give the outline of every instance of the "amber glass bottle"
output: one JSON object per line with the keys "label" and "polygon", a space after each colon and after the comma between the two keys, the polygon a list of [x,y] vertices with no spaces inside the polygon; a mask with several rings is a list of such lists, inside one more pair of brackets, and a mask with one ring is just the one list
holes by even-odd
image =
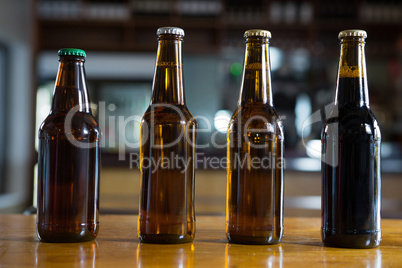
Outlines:
{"label": "amber glass bottle", "polygon": [[165,27],[157,29],[158,43],[158,48],[153,87],[153,96],[149,107],[143,116],[141,124],[141,145],[140,149],[141,181],[140,202],[138,224],[138,234],[141,242],[156,243],[183,243],[193,241],[195,232],[194,193],[194,178],[195,136],[196,122],[186,106],[185,101],[182,67],[182,41],[185,33],[182,29],[173,27]]}
{"label": "amber glass bottle", "polygon": [[237,108],[230,122],[227,137],[227,154],[228,158],[227,173],[227,186],[226,231],[228,240],[233,243],[256,244],[274,244],[280,242],[283,234],[283,178],[284,164],[283,160],[284,140],[283,128],[278,115],[275,110],[273,104],[270,73],[269,46],[270,32],[263,30],[249,30],[245,32],[246,46],[242,84]]}
{"label": "amber glass bottle", "polygon": [[359,248],[370,248],[378,246],[381,240],[380,213],[381,180],[380,165],[380,150],[381,136],[379,127],[369,105],[365,56],[364,51],[366,32],[361,30],[348,30],[340,32],[341,46],[336,93],[333,109],[324,125],[322,135],[322,239],[325,245],[338,247]]}
{"label": "amber glass bottle", "polygon": [[46,242],[77,242],[93,240],[97,235],[99,227],[99,178],[100,158],[99,143],[100,133],[98,125],[93,117],[89,103],[84,66],[85,53],[82,49],[59,49],[59,68],[55,86],[50,114],[44,121],[39,130],[38,182],[37,203],[37,233],[40,240]]}

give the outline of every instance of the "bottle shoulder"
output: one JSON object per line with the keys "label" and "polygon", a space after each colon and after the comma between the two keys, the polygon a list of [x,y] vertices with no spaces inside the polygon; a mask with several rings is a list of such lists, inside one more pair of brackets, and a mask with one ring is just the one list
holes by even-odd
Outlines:
{"label": "bottle shoulder", "polygon": [[247,106],[239,106],[235,111],[229,123],[229,131],[231,132],[255,130],[267,130],[276,134],[283,135],[283,126],[279,116],[276,111],[274,107],[270,105],[249,105]]}
{"label": "bottle shoulder", "polygon": [[238,106],[234,112],[229,123],[234,124],[246,124],[252,121],[263,121],[271,123],[280,123],[281,121],[279,116],[276,111],[274,107],[270,105],[250,105],[246,106]]}
{"label": "bottle shoulder", "polygon": [[339,109],[335,106],[327,119],[324,124],[322,133],[323,137],[328,133],[337,133],[339,136],[339,138],[356,138],[371,137],[377,140],[381,139],[381,133],[380,128],[376,119],[373,113],[369,107],[350,108],[346,107]]}
{"label": "bottle shoulder", "polygon": [[191,124],[198,125],[195,119],[191,113],[185,105],[160,104],[151,104],[147,109],[142,118],[141,124],[147,123],[160,124]]}
{"label": "bottle shoulder", "polygon": [[64,136],[71,133],[82,138],[94,136],[98,138],[100,137],[100,129],[94,117],[90,113],[77,112],[70,118],[67,117],[68,113],[52,113],[44,120],[39,129],[39,138],[54,137],[59,137]]}

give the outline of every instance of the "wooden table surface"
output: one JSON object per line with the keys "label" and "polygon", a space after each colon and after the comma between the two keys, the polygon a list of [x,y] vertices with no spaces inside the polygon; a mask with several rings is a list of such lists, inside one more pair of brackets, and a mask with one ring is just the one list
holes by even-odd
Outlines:
{"label": "wooden table surface", "polygon": [[402,267],[402,220],[382,220],[383,239],[379,248],[365,250],[361,249],[343,249],[323,247],[320,238],[320,218],[285,218],[285,235],[282,244],[266,246],[228,244],[225,235],[225,218],[220,216],[197,216],[197,224],[196,237],[193,243],[173,245],[140,244],[136,234],[136,226],[137,216],[129,215],[102,215],[100,219],[101,223],[98,238],[92,242],[56,244],[38,242],[35,231],[35,216],[15,215],[0,215],[0,267],[137,267],[262,267],[395,267]]}

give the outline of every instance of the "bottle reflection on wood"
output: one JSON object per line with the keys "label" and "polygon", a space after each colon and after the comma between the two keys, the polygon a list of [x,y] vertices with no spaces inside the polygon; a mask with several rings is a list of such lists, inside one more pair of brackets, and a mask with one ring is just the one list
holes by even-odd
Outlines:
{"label": "bottle reflection on wood", "polygon": [[283,254],[284,250],[281,244],[274,245],[270,246],[247,246],[235,244],[227,243],[225,250],[225,268],[236,267],[274,267],[283,268]]}
{"label": "bottle reflection on wood", "polygon": [[380,166],[380,152],[381,136],[378,124],[369,106],[364,49],[366,32],[359,30],[349,30],[340,32],[339,37],[341,41],[341,53],[338,72],[338,79],[334,107],[324,125],[322,135],[322,239],[325,245],[338,247],[361,248],[371,248],[379,245],[381,238],[380,215],[381,179]]}
{"label": "bottle reflection on wood", "polygon": [[195,261],[194,257],[195,253],[195,248],[193,243],[180,244],[165,246],[163,246],[163,251],[160,245],[141,243],[139,243],[137,247],[137,266],[140,267],[194,267]]}
{"label": "bottle reflection on wood", "polygon": [[182,72],[181,45],[184,34],[183,29],[170,27],[158,28],[158,51],[153,88],[153,96],[149,107],[142,118],[141,127],[141,146],[140,151],[141,173],[141,181],[140,204],[138,226],[138,234],[141,241],[151,243],[181,243],[190,242],[194,239],[195,229],[194,194],[194,176],[195,136],[196,122],[185,104],[184,90]]}
{"label": "bottle reflection on wood", "polygon": [[[77,49],[63,49],[58,52],[60,63],[52,103],[51,112],[42,124],[39,131],[38,183],[37,214],[37,232],[41,241],[50,242],[77,242],[93,240],[97,236],[99,225],[99,179],[100,157],[99,145],[100,131],[90,109],[84,69],[85,52]],[[74,115],[69,119],[69,112]]]}
{"label": "bottle reflection on wood", "polygon": [[[81,243],[70,243],[64,247],[56,247],[51,243],[36,243],[35,254],[35,258],[34,262],[30,262],[29,265],[31,267],[55,267],[53,266],[62,267],[98,267],[99,256],[98,251],[98,245],[96,240],[91,242]],[[26,260],[30,260],[27,257]]]}
{"label": "bottle reflection on wood", "polygon": [[238,106],[230,122],[227,137],[228,141],[227,152],[229,162],[227,170],[227,190],[226,229],[228,241],[235,243],[256,244],[274,244],[280,242],[283,234],[283,146],[284,138],[282,125],[273,106],[270,73],[268,47],[270,32],[262,30],[250,30],[245,32],[246,42],[246,49],[243,76],[243,81]]}

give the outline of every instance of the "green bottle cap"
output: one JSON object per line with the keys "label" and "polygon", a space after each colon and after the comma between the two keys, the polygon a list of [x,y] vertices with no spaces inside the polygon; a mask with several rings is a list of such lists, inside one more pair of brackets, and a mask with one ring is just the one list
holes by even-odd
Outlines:
{"label": "green bottle cap", "polygon": [[58,56],[81,56],[85,58],[86,56],[86,52],[84,50],[73,48],[63,48],[58,51]]}

